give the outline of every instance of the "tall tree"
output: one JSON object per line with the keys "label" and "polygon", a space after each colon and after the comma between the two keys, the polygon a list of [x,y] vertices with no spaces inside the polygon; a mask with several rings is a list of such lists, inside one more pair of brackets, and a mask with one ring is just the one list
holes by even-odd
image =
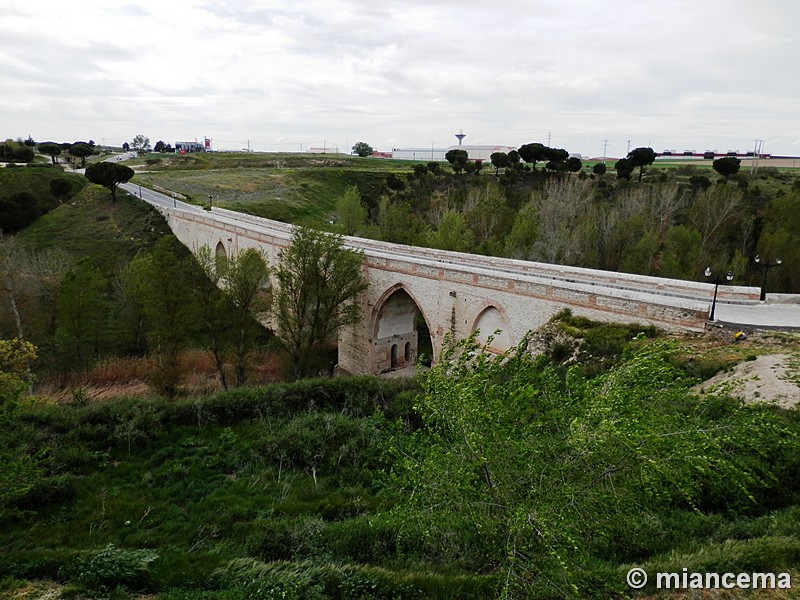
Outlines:
{"label": "tall tree", "polygon": [[157,242],[151,254],[137,256],[129,263],[124,281],[130,286],[128,292],[142,307],[149,347],[158,367],[152,378],[157,390],[171,398],[177,394],[181,377],[179,361],[180,352],[187,347],[198,327],[197,306],[192,293],[192,269],[197,269],[197,265],[181,244],[172,236],[164,236]]}
{"label": "tall tree", "polygon": [[85,166],[87,157],[93,155],[95,152],[94,148],[86,143],[80,142],[73,144],[69,147],[68,152],[71,155],[77,158],[80,158],[82,167]]}
{"label": "tall tree", "polygon": [[450,149],[445,155],[445,159],[450,163],[453,170],[458,175],[465,167],[469,160],[469,157],[467,151],[459,149]]}
{"label": "tall tree", "polygon": [[655,160],[657,155],[653,149],[648,147],[638,147],[628,153],[627,158],[630,162],[631,166],[635,168],[639,167],[639,174],[638,181],[641,182],[646,167],[652,164]]}
{"label": "tall tree", "polygon": [[[4,444],[0,451],[0,521],[4,522],[19,515],[17,504],[42,476],[41,454],[31,453],[30,448],[22,447],[9,448]],[[30,390],[33,378],[29,365],[36,359],[37,351],[33,345],[18,338],[9,340],[0,340],[0,426],[5,427],[26,390]]]}
{"label": "tall tree", "polygon": [[223,290],[233,306],[233,323],[236,333],[233,349],[235,359],[234,370],[237,386],[245,383],[248,354],[252,348],[258,333],[258,323],[255,319],[265,316],[269,307],[265,292],[269,289],[269,269],[265,255],[251,247],[234,256],[223,259],[222,263],[224,275],[221,280]]}
{"label": "tall tree", "polygon": [[373,147],[367,143],[362,141],[360,141],[353,145],[352,150],[357,156],[362,157],[367,157],[371,155],[374,151]]}
{"label": "tall tree", "polygon": [[85,262],[81,262],[66,275],[59,289],[58,302],[56,339],[62,355],[69,358],[69,370],[86,366],[90,361],[100,355],[102,338],[108,311],[105,292],[106,281],[98,269]]}
{"label": "tall tree", "polygon": [[437,229],[428,236],[428,243],[429,247],[450,251],[465,252],[471,249],[473,242],[473,234],[467,226],[465,218],[463,214],[454,210],[449,210],[442,216]]}
{"label": "tall tree", "polygon": [[343,228],[345,235],[353,236],[363,228],[366,223],[367,217],[367,210],[362,202],[360,192],[356,186],[350,186],[345,190],[344,194],[337,199],[336,204],[336,211],[338,218],[339,225]]}
{"label": "tall tree", "polygon": [[298,227],[294,229],[290,246],[280,253],[280,260],[276,274],[279,283],[274,302],[277,331],[287,358],[289,374],[294,380],[313,374],[317,365],[316,361],[324,347],[336,334],[339,328],[357,322],[360,318],[360,307],[354,300],[367,286],[362,275],[362,255],[344,247],[340,237],[308,228]]}
{"label": "tall tree", "polygon": [[530,144],[525,144],[519,147],[518,152],[521,159],[527,163],[531,163],[533,170],[535,170],[537,162],[549,159],[548,158],[548,152],[549,148],[540,143],[528,143]]}
{"label": "tall tree", "polygon": [[510,163],[509,156],[506,152],[493,152],[490,157],[491,164],[495,167],[495,175],[498,176],[499,174],[499,169],[508,167]]}
{"label": "tall tree", "polygon": [[227,356],[234,333],[228,316],[231,308],[230,303],[220,289],[222,280],[225,275],[227,259],[226,255],[213,252],[209,246],[201,246],[195,253],[195,258],[201,268],[195,272],[193,289],[198,301],[199,320],[202,324],[204,342],[213,361],[223,389],[228,390],[228,376],[226,372]]}
{"label": "tall tree", "polygon": [[57,156],[61,155],[62,151],[61,146],[55,143],[47,142],[38,145],[38,151],[43,154],[50,156],[52,164],[55,165]]}
{"label": "tall tree", "polygon": [[116,189],[119,184],[127,182],[134,176],[135,172],[129,167],[116,163],[102,161],[93,164],[86,168],[85,175],[87,179],[93,183],[104,186],[111,191],[112,198],[112,202],[116,200]]}
{"label": "tall tree", "polygon": [[149,138],[141,134],[139,134],[134,137],[131,145],[131,149],[141,156],[151,151],[151,147]]}
{"label": "tall tree", "polygon": [[624,179],[629,180],[635,168],[633,164],[630,159],[626,158],[621,158],[615,163],[614,167],[617,173],[617,177],[620,179]]}
{"label": "tall tree", "polygon": [[712,166],[715,171],[727,180],[739,171],[741,162],[738,158],[731,156],[725,156],[717,159],[713,161]]}

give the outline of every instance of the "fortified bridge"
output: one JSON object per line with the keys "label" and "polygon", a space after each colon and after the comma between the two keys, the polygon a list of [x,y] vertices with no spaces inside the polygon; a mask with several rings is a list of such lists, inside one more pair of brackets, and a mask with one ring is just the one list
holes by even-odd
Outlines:
{"label": "fortified bridge", "polygon": [[[360,323],[339,332],[339,367],[349,373],[379,373],[414,363],[421,351],[437,361],[447,332],[459,340],[479,329],[478,339],[484,343],[497,329],[490,348],[498,353],[515,345],[528,331],[541,327],[557,312],[567,307],[575,314],[597,320],[651,324],[671,331],[702,332],[706,327],[714,290],[713,284],[643,276],[435,250],[349,237],[344,239],[347,246],[364,253],[363,275],[369,286],[358,299],[363,317]],[[252,247],[264,252],[272,266],[277,264],[279,251],[290,244],[291,225],[217,208],[208,211],[131,184],[121,187],[158,208],[179,240],[193,251],[206,246],[217,252],[232,255]],[[716,307],[717,318],[732,323],[763,324],[756,322],[767,314],[778,322],[764,324],[800,326],[800,305],[769,306],[759,302],[759,288],[720,285]]]}

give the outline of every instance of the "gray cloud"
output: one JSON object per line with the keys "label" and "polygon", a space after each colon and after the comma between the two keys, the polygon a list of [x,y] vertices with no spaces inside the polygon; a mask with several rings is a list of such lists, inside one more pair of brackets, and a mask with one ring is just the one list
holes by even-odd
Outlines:
{"label": "gray cloud", "polygon": [[0,83],[8,109],[0,115],[0,136],[32,135],[44,139],[104,138],[118,144],[138,133],[165,140],[190,139],[207,135],[232,148],[256,139],[264,150],[272,143],[298,147],[364,139],[376,146],[449,145],[460,126],[473,142],[518,144],[539,139],[586,154],[599,155],[607,138],[610,154],[624,153],[629,139],[635,146],[650,143],[657,149],[730,146],[749,148],[754,138],[765,139],[765,151],[796,154],[800,137],[800,119],[794,114],[800,83],[789,67],[800,46],[792,30],[800,15],[800,5],[792,0],[775,0],[757,5],[745,0],[674,1],[648,4],[611,0],[600,7],[589,0],[560,3],[542,0],[509,0],[498,6],[472,0],[407,0],[401,4],[359,0],[256,0],[248,3],[220,0],[144,0],[115,7],[99,0],[84,0],[80,6],[17,6],[0,8]]}

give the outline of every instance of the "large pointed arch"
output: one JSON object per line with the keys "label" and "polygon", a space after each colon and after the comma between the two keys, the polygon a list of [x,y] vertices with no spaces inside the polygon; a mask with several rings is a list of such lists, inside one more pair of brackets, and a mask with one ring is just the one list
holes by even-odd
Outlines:
{"label": "large pointed arch", "polygon": [[373,309],[371,329],[373,343],[372,352],[372,371],[380,373],[415,364],[420,356],[432,361],[435,358],[428,320],[415,297],[403,284],[396,284],[385,291]]}
{"label": "large pointed arch", "polygon": [[480,343],[486,345],[488,350],[492,352],[502,353],[511,348],[513,344],[508,317],[504,309],[494,304],[489,304],[483,308],[477,316],[474,321],[471,331],[479,330],[476,339]]}

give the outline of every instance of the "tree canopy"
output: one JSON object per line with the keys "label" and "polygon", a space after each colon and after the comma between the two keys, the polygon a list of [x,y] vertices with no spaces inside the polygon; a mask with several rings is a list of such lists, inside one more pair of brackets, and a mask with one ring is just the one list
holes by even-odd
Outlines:
{"label": "tree canopy", "polygon": [[345,234],[351,236],[356,234],[365,226],[368,214],[367,209],[362,202],[360,192],[356,186],[350,186],[345,190],[344,194],[337,199],[336,204],[336,210],[339,224],[342,228]]}
{"label": "tree canopy", "polygon": [[116,201],[116,189],[119,184],[127,182],[134,176],[135,172],[129,167],[117,163],[104,161],[93,164],[86,168],[85,176],[91,182],[105,187],[111,191],[112,201]]}
{"label": "tree canopy", "polygon": [[151,151],[151,147],[149,138],[141,134],[137,134],[133,139],[131,146],[131,149],[136,152],[140,155],[145,154]]}
{"label": "tree canopy", "polygon": [[374,151],[373,147],[367,143],[362,141],[359,141],[353,145],[352,150],[357,156],[362,157],[367,157],[371,155]]}
{"label": "tree canopy", "polygon": [[93,147],[85,143],[81,142],[77,142],[69,146],[68,153],[71,155],[81,159],[81,165],[85,166],[87,157],[92,155],[96,152]]}
{"label": "tree canopy", "polygon": [[711,397],[692,398],[689,389],[692,383],[668,362],[668,346],[661,343],[635,348],[623,362],[606,374],[587,380],[574,368],[562,375],[542,357],[532,358],[525,341],[515,350],[499,357],[486,352],[471,339],[445,347],[439,364],[422,376],[423,391],[416,404],[426,426],[418,431],[415,449],[403,458],[402,474],[408,486],[409,518],[416,518],[432,537],[448,535],[454,544],[466,544],[477,534],[484,550],[501,571],[501,598],[522,598],[535,588],[541,597],[585,598],[607,585],[602,597],[612,597],[613,582],[581,579],[595,555],[611,552],[621,557],[635,557],[636,537],[647,537],[661,527],[659,517],[675,510],[700,509],[719,493],[729,501],[751,502],[751,493],[764,485],[767,467],[756,458],[779,437],[791,438],[768,413]]}
{"label": "tree canopy", "polygon": [[362,255],[344,247],[340,237],[304,227],[295,227],[289,247],[280,253],[276,274],[279,284],[274,300],[278,335],[283,345],[289,374],[294,380],[317,373],[321,367],[319,361],[327,342],[335,336],[341,326],[351,325],[360,319],[361,309],[354,299],[367,287],[362,274]]}
{"label": "tree canopy", "polygon": [[633,173],[635,167],[632,162],[629,158],[621,158],[615,163],[614,167],[617,173],[617,177],[620,179],[629,179]]}
{"label": "tree canopy", "polygon": [[639,174],[638,181],[641,181],[646,167],[652,164],[655,160],[657,155],[653,149],[648,147],[638,147],[628,153],[627,158],[633,168],[639,167]]}
{"label": "tree canopy", "polygon": [[450,149],[445,155],[445,159],[451,164],[453,171],[457,174],[464,170],[469,160],[468,152],[461,149]]}
{"label": "tree canopy", "polygon": [[43,154],[47,155],[51,157],[52,164],[56,164],[56,157],[62,153],[62,149],[60,145],[55,143],[49,142],[38,144],[38,151]]}
{"label": "tree canopy", "polygon": [[495,176],[499,175],[499,169],[508,167],[511,163],[510,159],[508,154],[504,152],[495,152],[490,155],[490,159],[491,163],[495,168]]}
{"label": "tree canopy", "polygon": [[719,158],[713,161],[712,166],[715,171],[720,175],[728,179],[739,171],[741,162],[738,158],[731,156]]}

